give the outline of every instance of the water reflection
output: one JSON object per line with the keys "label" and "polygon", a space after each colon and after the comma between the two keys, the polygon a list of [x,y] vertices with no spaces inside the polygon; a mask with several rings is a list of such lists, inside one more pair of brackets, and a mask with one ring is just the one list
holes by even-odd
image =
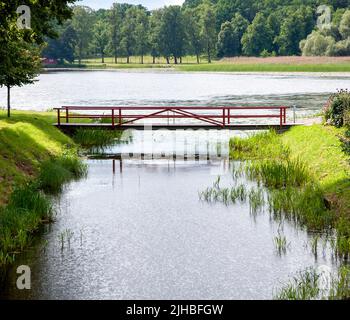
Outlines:
{"label": "water reflection", "polygon": [[[32,272],[32,291],[19,291],[15,288],[16,270],[10,270],[9,282],[3,295],[7,298],[28,299],[268,299],[272,297],[274,288],[278,287],[297,271],[312,266],[327,266],[333,269],[337,264],[328,248],[316,260],[309,246],[310,235],[286,221],[283,228],[283,234],[291,244],[285,255],[277,255],[274,240],[280,229],[280,223],[273,220],[268,214],[261,213],[253,215],[248,203],[238,202],[231,206],[218,203],[212,204],[200,201],[199,192],[205,187],[212,184],[219,175],[222,186],[232,186],[232,162],[227,161],[228,149],[224,146],[219,154],[216,147],[212,154],[221,155],[222,159],[204,159],[174,160],[170,158],[135,159],[123,156],[134,151],[139,153],[143,150],[148,154],[176,153],[176,146],[169,143],[171,136],[164,140],[153,139],[154,145],[149,150],[140,149],[142,138],[136,132],[132,143],[112,147],[107,154],[120,153],[120,158],[86,160],[90,170],[86,180],[72,182],[59,199],[57,220],[44,235],[45,248],[39,245],[19,259],[17,263],[30,265]],[[218,143],[201,139],[197,140],[187,137],[187,146],[198,154],[206,154],[208,145]],[[241,177],[241,183],[249,187],[254,183]]]}

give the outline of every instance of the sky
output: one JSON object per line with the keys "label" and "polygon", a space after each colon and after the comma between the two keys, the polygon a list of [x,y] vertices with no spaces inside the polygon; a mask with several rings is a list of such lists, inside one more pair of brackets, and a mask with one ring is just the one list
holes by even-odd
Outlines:
{"label": "sky", "polygon": [[147,8],[149,9],[153,9],[162,7],[165,5],[180,5],[185,1],[183,0],[83,0],[81,1],[77,1],[76,4],[81,5],[85,5],[90,7],[94,9],[105,8],[105,9],[110,8],[113,3],[117,2],[124,3],[137,4],[141,4]]}

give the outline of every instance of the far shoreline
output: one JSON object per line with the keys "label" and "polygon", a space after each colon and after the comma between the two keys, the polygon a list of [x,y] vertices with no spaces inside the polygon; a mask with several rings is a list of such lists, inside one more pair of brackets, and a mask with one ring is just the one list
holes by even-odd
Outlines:
{"label": "far shoreline", "polygon": [[261,75],[284,76],[303,76],[326,77],[350,77],[350,71],[343,72],[331,71],[327,72],[323,71],[259,71],[187,71],[179,69],[175,67],[164,68],[160,67],[146,68],[136,68],[132,67],[128,68],[95,68],[81,67],[77,68],[63,67],[59,67],[55,68],[43,68],[41,73],[43,74],[47,73],[62,72],[99,72],[104,71],[106,72],[127,73],[177,73],[184,74],[188,73],[205,74],[221,74],[250,75]]}

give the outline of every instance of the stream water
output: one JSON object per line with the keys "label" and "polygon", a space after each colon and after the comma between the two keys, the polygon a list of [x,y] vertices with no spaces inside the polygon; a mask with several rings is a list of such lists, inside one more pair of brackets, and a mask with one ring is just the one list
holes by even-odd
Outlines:
{"label": "stream water", "polygon": [[[253,216],[247,203],[226,206],[222,204],[210,204],[200,200],[199,192],[210,186],[220,175],[222,185],[233,185],[232,169],[233,163],[228,160],[228,142],[230,137],[247,133],[226,131],[206,133],[160,131],[151,133],[133,132],[129,143],[113,146],[103,152],[112,159],[87,159],[88,175],[86,179],[70,183],[56,202],[57,213],[56,222],[45,229],[43,237],[17,260],[16,265],[30,265],[32,281],[31,290],[20,291],[16,287],[16,266],[10,269],[6,285],[0,296],[6,299],[270,299],[278,288],[297,272],[308,267],[325,267],[333,270],[339,266],[330,249],[320,243],[317,258],[312,251],[310,244],[311,234],[286,222],[282,226],[271,218],[267,211]],[[42,110],[63,105],[238,105],[289,105],[298,104],[298,115],[307,115],[320,111],[329,94],[337,89],[350,87],[350,77],[335,77],[296,75],[248,75],[157,72],[79,72],[52,72],[41,75],[39,83],[13,90],[13,108]],[[281,255],[277,252],[273,239],[282,230],[288,241],[287,253]],[[5,91],[0,88],[0,105],[5,103]],[[146,160],[134,155],[146,154]],[[242,178],[245,186],[252,183]],[[190,154],[198,156],[186,161]]]}
{"label": "stream water", "polygon": [[[266,211],[253,216],[247,203],[232,205],[212,204],[200,200],[199,192],[210,186],[220,175],[222,185],[233,185],[232,167],[235,163],[228,161],[228,137],[238,133],[226,132],[214,137],[193,134],[174,137],[176,133],[159,131],[152,134],[134,133],[132,142],[112,147],[107,150],[108,155],[116,154],[120,160],[103,160],[87,160],[89,171],[87,179],[70,183],[57,201],[57,221],[48,227],[41,241],[19,259],[15,265],[29,265],[32,273],[32,290],[20,291],[16,289],[16,269],[10,270],[4,297],[20,299],[270,299],[278,288],[297,272],[311,266],[335,269],[338,265],[329,248],[320,242],[318,257],[314,255],[310,245],[311,235],[287,222],[282,225],[274,221]],[[273,240],[282,231],[288,242],[287,254],[279,254]],[[179,150],[178,145],[184,145],[185,155],[198,154],[191,160],[173,160],[172,154]],[[149,160],[139,160],[135,154],[146,151]],[[248,186],[252,183],[243,178],[241,182]],[[197,160],[203,155],[205,159],[209,155],[210,160]]]}

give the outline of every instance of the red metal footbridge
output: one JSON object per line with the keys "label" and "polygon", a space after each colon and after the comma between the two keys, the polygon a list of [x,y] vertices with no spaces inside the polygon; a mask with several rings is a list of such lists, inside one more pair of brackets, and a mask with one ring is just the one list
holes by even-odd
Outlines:
{"label": "red metal footbridge", "polygon": [[[55,109],[57,112],[57,122],[56,126],[64,130],[80,128],[102,128],[116,130],[136,129],[137,130],[158,129],[178,130],[179,129],[216,129],[220,130],[224,129],[237,130],[255,130],[273,128],[279,130],[287,129],[296,124],[287,123],[287,110],[290,108],[286,106],[247,106],[149,106],[65,106]],[[261,119],[273,119],[277,121],[262,122]],[[254,119],[259,121],[241,122],[245,119]]]}

